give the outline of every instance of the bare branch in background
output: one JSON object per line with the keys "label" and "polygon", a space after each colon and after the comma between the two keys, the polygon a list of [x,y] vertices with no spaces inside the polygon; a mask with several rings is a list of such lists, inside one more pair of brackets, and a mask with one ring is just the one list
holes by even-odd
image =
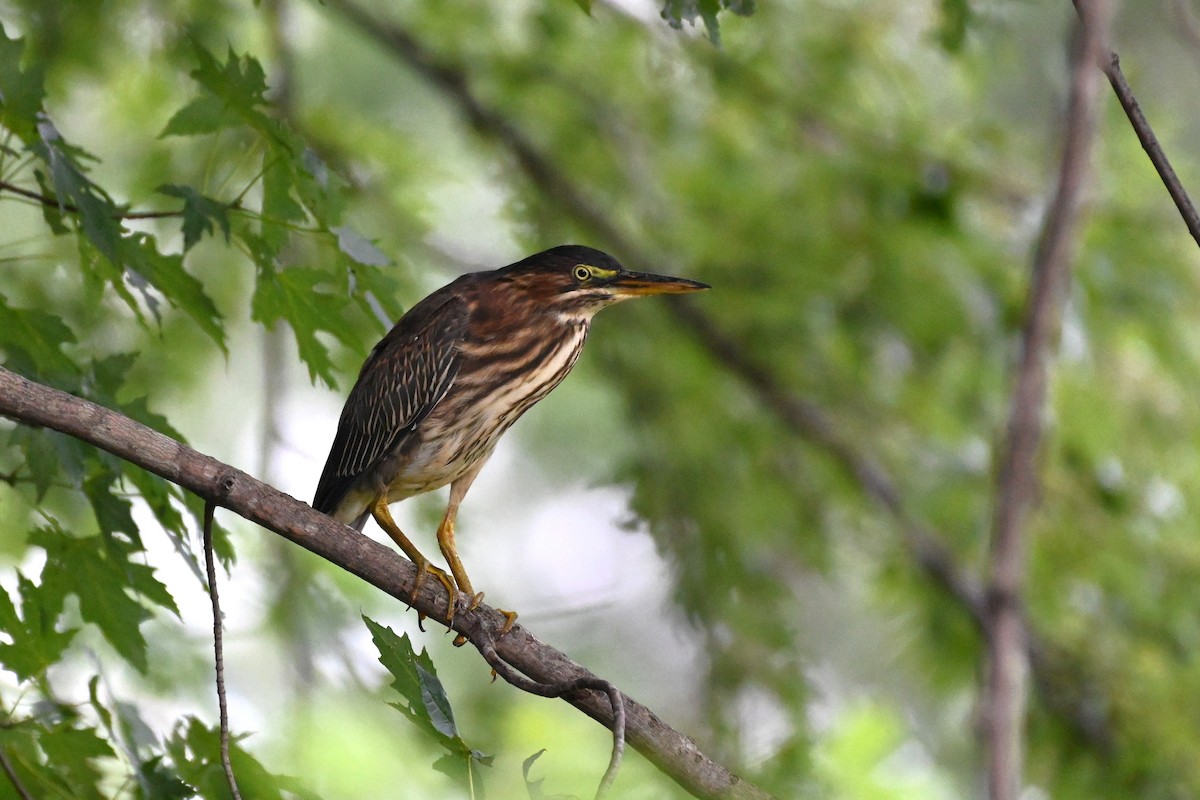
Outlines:
{"label": "bare branch in background", "polygon": [[[0,367],[0,414],[23,424],[51,428],[94,446],[160,476],[214,504],[225,507],[342,568],[436,620],[442,617],[448,601],[444,589],[438,581],[425,581],[414,598],[416,567],[401,555],[245,473],[198,452],[127,417],[96,404],[31,381]],[[624,709],[627,742],[695,797],[764,800],[770,796],[704,754],[693,740],[663,723],[651,710],[622,694],[619,702],[612,702],[605,691],[564,694],[566,701],[611,730],[617,723],[613,708]],[[492,641],[499,658],[540,685],[558,686],[581,680],[580,686],[607,687],[607,683],[517,625],[503,637],[496,637],[506,619],[492,607],[481,605],[474,611],[459,611],[452,628],[474,642]]]}
{"label": "bare branch in background", "polygon": [[[1200,244],[1200,216],[1177,175],[1152,128],[1142,112],[1139,104],[1121,69],[1118,54],[1107,49],[1109,40],[1107,34],[1100,46],[1105,50],[1100,65],[1127,116],[1134,131],[1172,198],[1192,237]],[[1082,15],[1087,0],[1072,0],[1077,11]],[[1192,18],[1187,17],[1181,28],[1181,35],[1189,36],[1186,22]],[[1179,11],[1182,3],[1175,8]]]}
{"label": "bare branch in background", "polygon": [[1022,788],[1023,733],[1030,662],[1025,619],[1022,609],[1027,566],[1028,537],[1025,523],[1038,489],[1037,464],[1046,407],[1048,362],[1059,335],[1075,249],[1083,191],[1089,170],[1098,117],[1099,70],[1107,33],[1107,3],[1103,0],[1081,0],[1082,31],[1074,48],[1063,151],[1054,197],[1045,217],[1033,261],[1026,320],[1021,339],[1021,355],[1000,464],[990,547],[987,595],[988,627],[988,665],[981,707],[989,793],[992,800],[1017,800]]}

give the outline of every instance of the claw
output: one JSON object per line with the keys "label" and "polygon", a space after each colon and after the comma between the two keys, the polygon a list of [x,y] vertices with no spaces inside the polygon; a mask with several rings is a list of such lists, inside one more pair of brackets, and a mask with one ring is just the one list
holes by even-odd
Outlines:
{"label": "claw", "polygon": [[[417,564],[418,569],[414,584],[414,588],[410,598],[410,605],[414,604],[417,597],[428,575],[432,575],[446,588],[448,599],[445,623],[449,628],[454,622],[458,592],[452,578],[443,570],[433,565],[426,559]],[[419,613],[419,619],[425,616]]]}

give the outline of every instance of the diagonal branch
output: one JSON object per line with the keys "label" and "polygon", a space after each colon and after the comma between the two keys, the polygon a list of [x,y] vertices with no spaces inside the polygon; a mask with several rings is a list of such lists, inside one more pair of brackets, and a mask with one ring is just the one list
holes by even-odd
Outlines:
{"label": "diagonal branch", "polygon": [[[1183,186],[1139,104],[1120,66],[1120,61],[1116,52],[1106,51],[1100,62],[1100,66],[1106,76],[1132,127],[1194,239],[1200,245],[1200,216]],[[1088,0],[1072,0],[1078,13],[1082,16],[1084,12],[1083,6]],[[1099,47],[1107,49],[1107,35]]]}
{"label": "diagonal branch", "polygon": [[994,800],[1016,800],[1022,789],[1023,732],[1029,664],[1025,616],[1022,609],[1027,567],[1028,537],[1025,522],[1038,488],[1037,465],[1046,406],[1049,358],[1058,338],[1075,248],[1084,185],[1090,168],[1091,153],[1097,127],[1099,79],[1097,68],[1106,37],[1107,7],[1105,0],[1081,0],[1082,33],[1075,47],[1062,157],[1054,198],[1046,214],[1034,258],[1026,319],[1021,340],[1022,349],[999,470],[989,555],[988,614],[988,666],[982,701],[982,723],[986,753],[989,796]]}
{"label": "diagonal branch", "polygon": [[[415,567],[398,553],[242,472],[107,408],[24,378],[0,366],[0,414],[26,425],[50,428],[97,447],[160,476],[213,503],[226,508],[337,565],[392,596],[411,605],[432,619],[443,618],[448,597],[438,581],[425,581],[418,595],[411,597],[415,582]],[[693,740],[663,723],[651,710],[623,694],[617,706],[625,709],[627,742],[696,798],[767,799],[770,795],[738,777],[700,750]],[[495,638],[495,650],[502,659],[539,684],[559,685],[578,680],[580,686],[599,686],[607,683],[518,625],[509,634]],[[473,612],[459,611],[452,627],[475,643],[496,636],[505,618],[494,609],[483,604]],[[610,729],[614,726],[613,705],[605,692],[583,691],[566,694],[563,699]]]}

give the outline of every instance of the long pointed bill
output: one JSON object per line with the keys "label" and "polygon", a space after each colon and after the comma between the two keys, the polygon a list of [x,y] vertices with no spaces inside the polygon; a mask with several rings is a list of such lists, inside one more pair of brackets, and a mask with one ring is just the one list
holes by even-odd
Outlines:
{"label": "long pointed bill", "polygon": [[675,294],[690,293],[710,289],[709,285],[691,280],[647,273],[623,272],[608,285],[615,295],[622,298],[664,294]]}

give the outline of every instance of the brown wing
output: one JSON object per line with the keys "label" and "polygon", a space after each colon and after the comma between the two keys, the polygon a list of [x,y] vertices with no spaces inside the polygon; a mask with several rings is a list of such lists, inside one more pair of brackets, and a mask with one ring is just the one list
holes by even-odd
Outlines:
{"label": "brown wing", "polygon": [[460,360],[459,345],[465,334],[468,315],[467,303],[452,292],[439,290],[411,308],[376,346],[365,362],[347,400],[339,421],[338,429],[314,497],[313,508],[332,515],[344,497],[361,477],[366,474],[427,416],[449,389],[457,374]]}

